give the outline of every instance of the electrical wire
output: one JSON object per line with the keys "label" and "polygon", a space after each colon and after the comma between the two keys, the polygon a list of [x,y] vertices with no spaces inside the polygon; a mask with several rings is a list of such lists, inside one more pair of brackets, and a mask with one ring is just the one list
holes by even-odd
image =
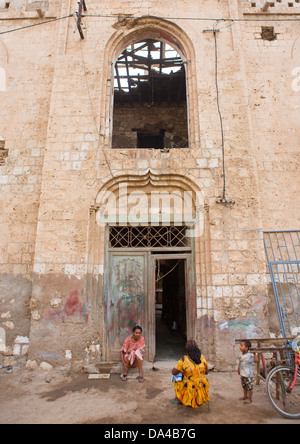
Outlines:
{"label": "electrical wire", "polygon": [[[190,17],[166,17],[168,16],[156,17],[156,16],[152,18],[167,20],[177,20],[200,21],[215,21],[232,22],[300,22],[300,18],[281,19],[271,18],[245,18],[241,19],[221,18]],[[70,14],[70,15],[48,20],[30,25],[12,29],[11,30],[1,31],[0,34],[1,35],[18,31],[54,22],[72,17],[75,14]],[[120,18],[129,19],[143,19],[147,16],[134,16],[123,14],[110,15],[92,14],[83,14],[82,18],[86,17],[97,18],[111,18],[116,19]],[[11,20],[15,20],[12,17]]]}
{"label": "electrical wire", "polygon": [[[1,35],[18,31],[34,27],[39,26],[53,22],[54,22],[68,18],[72,17],[74,15],[72,14],[58,18],[53,19],[49,19],[49,20],[33,24],[17,28],[0,32],[0,36]],[[13,21],[13,18],[12,19]]]}
{"label": "electrical wire", "polygon": [[[162,16],[158,17],[153,15],[152,18],[168,20],[178,20],[201,21],[221,21],[244,22],[261,22],[259,21],[266,22],[264,21],[273,22],[289,22],[300,21],[300,18],[284,19],[270,19],[272,18],[266,19],[239,19],[223,18],[219,18],[213,17],[215,18],[193,17],[174,17]],[[89,17],[112,18],[117,19],[115,18],[134,19],[144,19],[149,16],[136,16],[125,14],[108,15],[96,14],[83,14],[82,17]]]}
{"label": "electrical wire", "polygon": [[214,27],[213,31],[215,46],[215,81],[216,87],[217,101],[217,105],[220,122],[221,129],[222,149],[222,157],[223,179],[223,199],[227,200],[226,199],[226,182],[225,161],[225,150],[224,129],[223,120],[220,107],[219,91],[218,80],[218,55],[217,36],[217,32],[219,32],[219,30]]}
{"label": "electrical wire", "polygon": [[164,275],[160,277],[161,276],[157,276],[156,283],[163,279],[167,276],[172,273],[179,264],[180,260],[179,260],[173,268],[168,272]]}

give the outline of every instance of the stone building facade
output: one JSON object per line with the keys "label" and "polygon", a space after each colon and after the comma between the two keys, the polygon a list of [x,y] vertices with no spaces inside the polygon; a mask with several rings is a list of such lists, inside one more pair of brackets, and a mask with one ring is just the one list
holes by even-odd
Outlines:
{"label": "stone building facade", "polygon": [[[300,216],[299,176],[300,67],[299,0],[266,2],[242,0],[171,0],[108,1],[87,0],[81,27],[85,39],[80,38],[76,23],[78,5],[75,0],[53,0],[37,2],[30,0],[0,1],[0,350],[7,364],[28,359],[52,364],[115,361],[122,341],[135,323],[142,323],[147,344],[146,360],[154,361],[158,345],[156,315],[159,298],[161,276],[175,271],[176,292],[170,281],[173,302],[169,302],[167,317],[171,327],[198,340],[207,358],[221,370],[234,366],[234,340],[243,337],[268,337],[270,333],[277,334],[278,322],[263,242],[263,231],[298,229]],[[185,100],[180,105],[171,98],[147,102],[140,94],[140,103],[134,104],[114,101],[116,93],[114,67],[121,54],[137,42],[162,42],[179,54],[185,76]],[[190,196],[190,210],[181,224],[173,205],[168,214],[167,204],[149,203],[156,196]],[[157,147],[135,145],[136,137],[145,140],[150,133],[164,145]],[[133,211],[140,223],[125,225]],[[188,237],[186,225],[193,231],[194,224],[199,225],[197,232]],[[116,212],[107,210],[107,202],[115,203]]]}

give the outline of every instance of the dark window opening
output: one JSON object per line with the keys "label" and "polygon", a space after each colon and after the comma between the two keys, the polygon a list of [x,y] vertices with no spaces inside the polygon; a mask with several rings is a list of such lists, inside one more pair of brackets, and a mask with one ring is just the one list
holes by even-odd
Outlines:
{"label": "dark window opening", "polygon": [[5,148],[5,140],[1,140],[0,138],[0,166],[3,166],[5,163],[8,156],[8,149]]}
{"label": "dark window opening", "polygon": [[272,41],[276,40],[277,38],[277,34],[275,32],[274,27],[262,27],[262,30],[261,35],[263,40]]}
{"label": "dark window opening", "polygon": [[[131,44],[119,57],[115,65],[114,74],[114,98],[112,148],[168,148],[185,148],[189,147],[188,136],[186,73],[184,63],[177,51],[166,43],[158,40],[149,39]],[[161,128],[165,128],[163,135]]]}
{"label": "dark window opening", "polygon": [[137,148],[146,148],[163,149],[164,147],[164,131],[159,134],[153,134],[137,133]]}

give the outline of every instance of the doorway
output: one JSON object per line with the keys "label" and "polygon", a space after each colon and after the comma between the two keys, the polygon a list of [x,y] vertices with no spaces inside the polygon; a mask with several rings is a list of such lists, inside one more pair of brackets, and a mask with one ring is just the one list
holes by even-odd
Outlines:
{"label": "doorway", "polygon": [[186,235],[186,227],[170,226],[172,227],[157,226],[159,227],[109,227],[109,233],[108,265],[106,269],[104,297],[106,335],[105,339],[107,360],[117,359],[124,340],[132,333],[133,325],[142,325],[146,342],[145,357],[147,361],[152,362],[163,359],[180,359],[184,353],[186,338],[195,337],[196,311],[195,271],[192,249],[189,243],[190,239]]}
{"label": "doorway", "polygon": [[186,299],[187,288],[186,283],[186,259],[170,259],[167,257],[160,259],[156,259],[155,296],[155,335],[156,347],[155,361],[174,359],[178,360],[183,356],[187,337],[187,322]]}

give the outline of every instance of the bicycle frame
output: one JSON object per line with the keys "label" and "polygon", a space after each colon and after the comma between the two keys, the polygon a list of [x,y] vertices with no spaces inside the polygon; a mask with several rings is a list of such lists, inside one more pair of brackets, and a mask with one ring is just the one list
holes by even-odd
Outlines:
{"label": "bicycle frame", "polygon": [[291,392],[295,386],[296,385],[298,372],[300,361],[300,357],[298,353],[295,353],[295,372],[294,377],[289,386],[287,389],[287,392],[291,393]]}
{"label": "bicycle frame", "polygon": [[273,408],[284,417],[291,419],[300,419],[300,406],[299,404],[300,388],[299,380],[300,376],[300,335],[290,344],[293,352],[289,353],[288,363],[286,364],[281,363],[269,371],[266,381],[266,391]]}

